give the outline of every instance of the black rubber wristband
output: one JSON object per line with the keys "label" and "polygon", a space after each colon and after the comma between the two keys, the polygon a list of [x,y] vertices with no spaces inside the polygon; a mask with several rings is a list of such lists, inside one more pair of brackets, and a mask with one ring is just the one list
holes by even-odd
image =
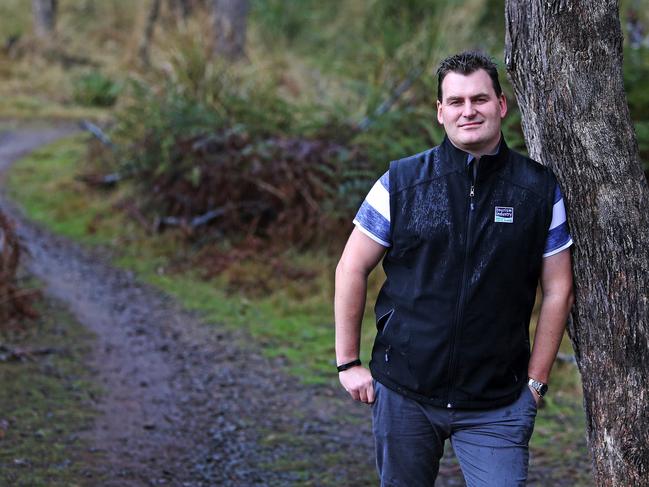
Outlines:
{"label": "black rubber wristband", "polygon": [[361,365],[361,361],[360,359],[356,359],[356,360],[337,366],[337,368],[338,372],[342,372],[356,366],[360,366]]}

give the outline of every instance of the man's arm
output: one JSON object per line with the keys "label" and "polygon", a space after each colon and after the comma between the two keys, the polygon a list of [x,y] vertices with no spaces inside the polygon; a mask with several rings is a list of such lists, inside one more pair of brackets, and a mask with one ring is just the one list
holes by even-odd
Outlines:
{"label": "man's arm", "polygon": [[[367,287],[367,277],[384,255],[386,248],[373,240],[355,228],[349,238],[336,269],[334,309],[335,313],[335,339],[336,359],[338,365],[347,363],[359,358],[360,348],[361,325],[365,306]],[[374,393],[371,374],[367,367],[357,366],[339,373],[339,380],[343,386],[355,400],[370,403],[374,402]]]}
{"label": "man's arm", "polygon": [[574,301],[572,271],[570,250],[566,249],[556,254],[548,257],[543,260],[541,276],[542,298],[541,307],[531,356],[528,367],[528,373],[529,377],[544,383],[548,382],[550,372],[558,351],[563,335],[567,318]]}

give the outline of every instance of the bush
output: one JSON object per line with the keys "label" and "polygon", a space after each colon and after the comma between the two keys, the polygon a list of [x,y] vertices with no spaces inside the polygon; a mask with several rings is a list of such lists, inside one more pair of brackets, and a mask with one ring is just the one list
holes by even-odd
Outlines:
{"label": "bush", "polygon": [[168,224],[180,225],[191,234],[210,228],[232,239],[254,236],[285,246],[306,246],[349,231],[349,225],[341,225],[360,204],[374,177],[360,146],[348,143],[355,131],[338,112],[315,105],[291,102],[279,95],[272,79],[245,78],[229,68],[211,64],[191,71],[206,79],[187,78],[188,70],[183,68],[184,79],[171,72],[160,85],[131,80],[122,96],[113,137],[119,147],[119,172],[132,175],[135,189],[134,201],[141,213],[159,221],[161,229]]}
{"label": "bush", "polygon": [[117,82],[97,71],[94,71],[82,76],[75,81],[73,87],[73,97],[76,102],[85,106],[108,107],[114,105],[121,90],[121,85]]}

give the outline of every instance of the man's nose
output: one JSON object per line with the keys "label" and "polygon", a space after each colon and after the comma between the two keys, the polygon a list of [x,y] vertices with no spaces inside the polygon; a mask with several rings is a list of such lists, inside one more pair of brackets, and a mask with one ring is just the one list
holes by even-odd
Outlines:
{"label": "man's nose", "polygon": [[469,118],[473,117],[476,113],[475,107],[473,103],[470,101],[468,101],[464,103],[462,115],[465,117]]}

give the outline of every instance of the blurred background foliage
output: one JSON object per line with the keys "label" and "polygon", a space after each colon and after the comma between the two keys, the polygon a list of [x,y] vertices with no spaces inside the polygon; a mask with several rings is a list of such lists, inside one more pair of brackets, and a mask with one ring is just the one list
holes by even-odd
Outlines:
{"label": "blurred background foliage", "polygon": [[[502,83],[511,107],[503,129],[510,146],[525,151],[518,110],[501,61],[504,41],[504,0],[410,0],[402,3],[391,0],[250,0],[244,57],[236,62],[214,55],[211,0],[130,2],[126,0],[60,0],[53,35],[46,39],[34,36],[29,1],[5,0],[0,5],[0,40],[5,45],[0,56],[0,115],[7,117],[86,117],[101,122],[113,145],[90,147],[94,173],[111,171],[132,186],[132,203],[145,219],[177,218],[186,228],[191,219],[215,211],[235,216],[225,228],[217,226],[229,218],[211,218],[206,226],[232,237],[268,237],[272,222],[289,224],[292,205],[305,204],[311,208],[295,224],[309,224],[327,233],[338,227],[349,231],[349,222],[373,180],[386,170],[389,161],[439,144],[444,134],[435,117],[436,65],[445,55],[465,49],[482,49],[500,62]],[[645,88],[649,65],[649,50],[645,27],[649,21],[645,1],[621,0],[621,19],[625,36],[625,84],[643,161],[649,161],[649,97]],[[264,180],[255,194],[267,202],[253,212],[253,202],[234,186],[241,183],[241,172],[255,179],[281,173],[283,178]],[[205,196],[218,186],[221,199]],[[300,167],[299,175],[287,173],[286,167]],[[146,45],[146,62],[137,55]],[[323,233],[312,232],[311,244]],[[179,13],[179,4],[189,10]]]}

